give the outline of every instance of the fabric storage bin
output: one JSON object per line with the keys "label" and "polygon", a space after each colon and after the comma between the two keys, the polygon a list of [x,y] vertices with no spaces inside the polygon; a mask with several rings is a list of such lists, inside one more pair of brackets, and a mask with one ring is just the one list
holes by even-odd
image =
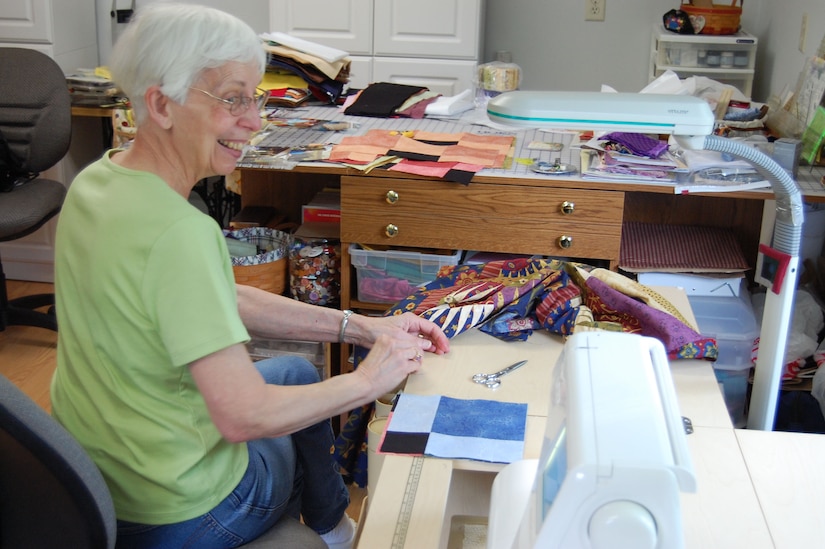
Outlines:
{"label": "fabric storage bin", "polygon": [[291,238],[289,234],[281,231],[264,227],[255,227],[228,231],[223,231],[231,251],[231,239],[254,244],[258,253],[244,256],[233,256],[231,260],[236,283],[243,285],[253,286],[277,294],[283,294],[286,288],[288,246]]}
{"label": "fabric storage bin", "polygon": [[722,391],[734,427],[743,427],[746,421],[745,410],[750,371],[752,366],[751,358],[755,340],[759,335],[759,326],[750,302],[750,294],[744,290],[740,296],[688,296],[700,333],[716,339],[719,352],[719,357],[713,366],[716,377]]}
{"label": "fabric storage bin", "polygon": [[374,303],[394,303],[414,292],[416,288],[433,280],[442,266],[458,265],[461,255],[460,249],[447,255],[429,254],[408,251],[392,250],[381,251],[364,249],[359,244],[351,244],[349,248],[351,263],[356,268],[357,288],[357,300]]}

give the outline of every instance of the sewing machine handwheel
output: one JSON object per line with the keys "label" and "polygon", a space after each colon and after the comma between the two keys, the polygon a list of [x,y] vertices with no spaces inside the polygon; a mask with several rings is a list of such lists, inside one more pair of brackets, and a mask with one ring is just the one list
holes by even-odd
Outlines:
{"label": "sewing machine handwheel", "polygon": [[588,524],[588,535],[593,549],[601,549],[625,547],[632,547],[636,549],[654,549],[657,545],[657,533],[655,519],[645,507],[632,501],[613,501],[602,506],[593,513]]}

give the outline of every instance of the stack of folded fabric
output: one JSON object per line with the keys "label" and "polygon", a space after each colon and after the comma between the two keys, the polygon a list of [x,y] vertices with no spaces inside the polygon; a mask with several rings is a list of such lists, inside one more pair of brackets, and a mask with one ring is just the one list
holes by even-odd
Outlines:
{"label": "stack of folded fabric", "polygon": [[261,34],[264,46],[268,54],[268,71],[283,72],[298,76],[306,82],[308,88],[317,99],[333,103],[341,97],[349,80],[351,61],[347,52],[321,45],[282,33],[275,32]]}

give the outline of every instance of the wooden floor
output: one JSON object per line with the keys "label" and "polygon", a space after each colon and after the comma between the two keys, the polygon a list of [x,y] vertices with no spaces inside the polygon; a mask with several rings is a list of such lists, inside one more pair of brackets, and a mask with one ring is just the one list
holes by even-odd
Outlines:
{"label": "wooden floor", "polygon": [[[12,326],[0,333],[0,372],[8,378],[43,408],[50,411],[49,384],[56,365],[56,353],[57,333],[50,330],[32,327]],[[54,287],[50,284],[28,282],[8,281],[7,288],[10,299],[25,295],[52,292]]]}
{"label": "wooden floor", "polygon": [[[49,392],[50,383],[56,364],[56,356],[57,334],[49,330],[31,327],[11,326],[0,333],[0,372],[13,382],[25,393],[47,411],[51,411]],[[54,291],[52,284],[16,281],[11,280],[6,283],[10,299],[21,296]],[[366,490],[352,485],[350,489],[351,497],[351,504],[347,511],[352,518],[358,519]]]}

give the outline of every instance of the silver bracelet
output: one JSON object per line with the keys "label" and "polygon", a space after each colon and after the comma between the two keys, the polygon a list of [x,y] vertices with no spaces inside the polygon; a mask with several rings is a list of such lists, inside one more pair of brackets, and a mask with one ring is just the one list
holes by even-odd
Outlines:
{"label": "silver bracelet", "polygon": [[344,342],[346,328],[349,320],[350,316],[354,314],[352,310],[347,309],[343,311],[343,317],[341,321],[339,335],[339,342]]}

